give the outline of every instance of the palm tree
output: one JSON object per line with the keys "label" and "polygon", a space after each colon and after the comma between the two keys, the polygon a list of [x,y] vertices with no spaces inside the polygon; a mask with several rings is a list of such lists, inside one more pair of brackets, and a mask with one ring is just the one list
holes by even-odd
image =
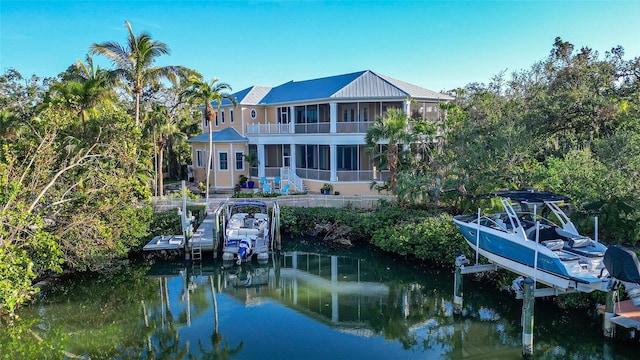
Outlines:
{"label": "palm tree", "polygon": [[235,97],[229,93],[232,91],[231,86],[225,83],[220,83],[217,77],[208,82],[195,75],[190,77],[189,81],[190,85],[182,94],[185,99],[204,104],[204,117],[207,121],[209,135],[208,139],[209,143],[208,162],[206,169],[206,210],[209,211],[209,199],[210,173],[212,161],[212,132],[213,122],[216,117],[216,112],[213,107],[214,102],[218,111],[222,104],[223,100],[229,100],[235,107],[237,104]]}
{"label": "palm tree", "polygon": [[49,91],[45,96],[42,106],[55,105],[59,105],[79,114],[83,129],[86,133],[86,121],[90,110],[94,109],[101,103],[107,104],[112,103],[116,96],[112,88],[116,81],[114,72],[102,69],[98,66],[94,66],[91,55],[87,55],[85,63],[79,60],[62,75],[63,81],[52,84]]}
{"label": "palm tree", "polygon": [[378,152],[378,142],[387,140],[387,149],[381,154],[385,157],[390,174],[389,190],[393,191],[396,185],[397,173],[398,165],[400,160],[399,155],[399,145],[403,143],[410,143],[412,140],[412,136],[407,127],[407,116],[402,110],[391,108],[382,116],[377,117],[375,122],[369,128],[365,137],[366,144],[368,152]]}
{"label": "palm tree", "polygon": [[148,33],[143,32],[136,36],[133,32],[130,24],[126,20],[125,25],[129,32],[127,47],[115,42],[95,43],[90,46],[91,53],[102,55],[110,59],[117,69],[116,74],[125,81],[129,91],[133,92],[135,99],[135,123],[139,126],[140,112],[140,97],[145,87],[159,80],[166,79],[175,84],[179,77],[186,77],[193,71],[181,66],[168,66],[156,67],[152,66],[158,57],[170,53],[168,45],[159,41],[153,40]]}
{"label": "palm tree", "polygon": [[153,133],[154,140],[158,150],[158,154],[156,158],[156,168],[158,172],[157,187],[158,192],[162,197],[163,193],[163,172],[164,152],[169,146],[171,141],[175,139],[185,139],[186,135],[180,130],[178,118],[172,112],[170,109],[163,105],[155,104],[151,113],[150,132]]}

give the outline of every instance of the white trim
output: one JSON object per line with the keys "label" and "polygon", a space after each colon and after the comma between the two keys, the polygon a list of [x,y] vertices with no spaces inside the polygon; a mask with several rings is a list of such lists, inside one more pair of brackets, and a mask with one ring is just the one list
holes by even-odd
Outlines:
{"label": "white trim", "polygon": [[[229,171],[229,156],[228,158],[229,153],[228,150],[222,150],[217,152],[218,156],[218,168],[217,166],[218,171]],[[223,162],[222,161],[221,157],[220,157],[222,153],[226,154],[226,164],[227,168],[226,169],[222,169],[221,166]]]}
{"label": "white trim", "polygon": [[250,112],[250,116],[252,120],[255,120],[257,117],[257,112],[255,108],[251,108]]}
{"label": "white trim", "polygon": [[[245,164],[244,157],[244,149],[240,150],[235,150],[234,153],[234,167],[233,167],[235,171],[244,171],[245,169],[244,162]],[[241,168],[237,168],[237,163],[238,159],[236,158],[237,154],[241,154],[240,162],[241,164]]]}
{"label": "white trim", "polygon": [[[207,155],[207,151],[203,149],[196,149],[195,154],[195,158],[196,168],[205,168],[203,162],[206,163]],[[202,159],[199,155],[199,154],[203,154],[202,157]]]}

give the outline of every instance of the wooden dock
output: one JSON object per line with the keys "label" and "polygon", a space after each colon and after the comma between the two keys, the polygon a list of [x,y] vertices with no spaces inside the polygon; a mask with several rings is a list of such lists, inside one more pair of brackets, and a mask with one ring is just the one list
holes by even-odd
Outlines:
{"label": "wooden dock", "polygon": [[199,226],[197,230],[193,233],[193,237],[191,238],[187,245],[187,252],[193,252],[193,250],[198,248],[203,251],[214,251],[214,257],[215,255],[215,249],[217,245],[214,240],[214,235],[216,224],[215,225],[216,217],[212,214],[207,214],[203,221]]}
{"label": "wooden dock", "polygon": [[[624,300],[626,301],[615,302],[614,309],[615,315],[609,320],[613,323],[619,326],[629,329],[635,329],[640,330],[640,306],[634,306],[631,300]],[[599,305],[598,308],[599,313],[604,314],[605,305]]]}

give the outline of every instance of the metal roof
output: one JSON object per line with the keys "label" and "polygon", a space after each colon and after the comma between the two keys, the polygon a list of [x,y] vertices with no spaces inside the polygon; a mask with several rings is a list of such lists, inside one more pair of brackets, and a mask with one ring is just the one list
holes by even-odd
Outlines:
{"label": "metal roof", "polygon": [[[235,98],[238,105],[255,105],[259,104],[264,97],[272,88],[265,86],[258,86],[256,85],[232,94]],[[230,101],[226,99],[223,99],[222,106],[233,105]],[[216,105],[217,107],[217,102],[211,102],[215,109]]]}
{"label": "metal roof", "polygon": [[364,71],[353,73],[301,81],[291,81],[273,88],[262,101],[263,104],[270,104],[310,100],[323,99],[329,98],[334,94],[352,82],[364,73]]}
{"label": "metal roof", "polygon": [[[239,134],[233,127],[228,127],[221,130],[215,131],[212,132],[212,143],[220,143],[243,142],[248,142],[248,139]],[[208,143],[209,139],[209,132],[204,133],[199,135],[191,138],[186,141],[191,143],[198,142],[203,142]]]}
{"label": "metal roof", "polygon": [[[254,86],[233,94],[236,98],[239,104],[248,105],[267,105],[283,103],[320,100],[325,99],[350,99],[375,98],[379,99],[388,98],[412,98],[418,100],[432,100],[437,101],[454,100],[453,97],[401,81],[369,70],[321,78],[299,81],[291,81],[272,88],[261,86]],[[224,100],[223,105],[230,105],[229,101]]]}

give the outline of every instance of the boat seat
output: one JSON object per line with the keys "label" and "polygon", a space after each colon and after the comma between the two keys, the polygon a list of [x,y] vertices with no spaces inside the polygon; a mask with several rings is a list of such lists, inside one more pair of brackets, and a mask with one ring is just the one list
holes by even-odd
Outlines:
{"label": "boat seat", "polygon": [[259,232],[259,229],[250,229],[240,228],[242,229],[238,229],[238,235],[239,237],[246,236],[257,236]]}
{"label": "boat seat", "polygon": [[541,241],[540,243],[549,249],[553,251],[559,250],[563,249],[564,245],[564,241],[560,239],[552,239],[554,240],[549,240]]}
{"label": "boat seat", "polygon": [[561,261],[577,261],[581,258],[580,257],[574,254],[572,254],[562,250],[558,250],[553,252],[558,256]]}
{"label": "boat seat", "polygon": [[571,237],[568,242],[565,242],[564,250],[586,257],[604,257],[604,251],[598,251],[596,247],[592,245],[594,241],[587,237]]}

